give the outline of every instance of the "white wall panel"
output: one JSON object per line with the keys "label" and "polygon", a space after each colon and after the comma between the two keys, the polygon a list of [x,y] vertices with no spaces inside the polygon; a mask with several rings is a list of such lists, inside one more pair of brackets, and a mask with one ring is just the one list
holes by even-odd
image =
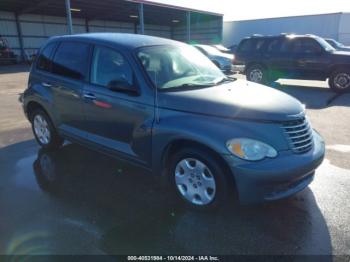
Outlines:
{"label": "white wall panel", "polygon": [[270,35],[276,35],[282,33],[311,34],[337,39],[338,39],[338,32],[340,17],[340,13],[338,14],[332,14],[316,15],[302,16],[288,17],[264,19],[242,21],[224,22],[223,39],[224,45],[229,46],[233,44],[238,44],[242,38],[255,34]]}
{"label": "white wall panel", "polygon": [[338,40],[344,44],[349,45],[350,45],[350,13],[343,13],[340,18],[339,25],[339,33]]}

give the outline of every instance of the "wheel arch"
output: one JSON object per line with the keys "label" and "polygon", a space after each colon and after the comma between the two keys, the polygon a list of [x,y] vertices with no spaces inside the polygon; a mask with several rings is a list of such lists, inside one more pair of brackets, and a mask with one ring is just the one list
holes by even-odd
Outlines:
{"label": "wheel arch", "polygon": [[235,180],[231,170],[228,164],[218,152],[209,146],[197,141],[185,138],[178,138],[169,142],[165,147],[162,154],[161,163],[161,168],[163,176],[167,175],[165,171],[166,167],[169,165],[172,155],[176,152],[184,148],[189,147],[193,147],[198,148],[207,152],[217,161],[224,170],[224,174],[230,183],[235,186]]}
{"label": "wheel arch", "polygon": [[[327,73],[327,77],[330,77],[332,73],[338,70],[343,70],[350,67],[350,64],[336,64],[338,65],[334,65],[330,67]],[[350,71],[349,69],[346,71]]]}
{"label": "wheel arch", "polygon": [[31,101],[27,103],[25,107],[25,110],[29,120],[31,120],[31,116],[35,110],[39,109],[44,111],[44,112],[50,116],[48,113],[48,112],[42,104],[36,101]]}

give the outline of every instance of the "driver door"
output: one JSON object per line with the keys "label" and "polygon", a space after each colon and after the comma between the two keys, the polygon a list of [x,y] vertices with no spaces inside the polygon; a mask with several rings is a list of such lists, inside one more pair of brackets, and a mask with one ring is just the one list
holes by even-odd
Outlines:
{"label": "driver door", "polygon": [[110,83],[121,80],[129,82],[131,88],[138,89],[132,68],[125,56],[117,50],[102,46],[94,46],[90,72],[90,82],[84,86],[83,94],[85,122],[84,127],[88,134],[88,140],[93,143],[98,145],[104,150],[117,154],[122,157],[131,158],[144,164],[150,163],[151,149],[151,135],[152,129],[147,127],[152,126],[154,115],[154,108],[153,104],[148,105],[141,93],[136,94],[134,90],[124,90],[116,91],[109,88]]}

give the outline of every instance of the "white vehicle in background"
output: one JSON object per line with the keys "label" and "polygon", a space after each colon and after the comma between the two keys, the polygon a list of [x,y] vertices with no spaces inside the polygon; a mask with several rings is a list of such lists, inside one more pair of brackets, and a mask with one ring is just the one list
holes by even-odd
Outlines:
{"label": "white vehicle in background", "polygon": [[346,46],[343,44],[333,39],[328,38],[324,40],[328,43],[334,48],[339,51],[345,51],[350,52],[350,46]]}
{"label": "white vehicle in background", "polygon": [[205,55],[222,71],[226,74],[231,74],[234,70],[233,63],[234,55],[221,52],[216,48],[212,46],[208,45],[207,45],[198,44],[194,45],[197,49]]}

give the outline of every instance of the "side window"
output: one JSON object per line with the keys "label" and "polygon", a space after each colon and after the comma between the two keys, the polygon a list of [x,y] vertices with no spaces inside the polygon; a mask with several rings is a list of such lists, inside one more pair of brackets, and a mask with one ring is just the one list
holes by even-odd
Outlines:
{"label": "side window", "polygon": [[298,39],[295,44],[294,48],[294,52],[297,53],[311,54],[320,52],[321,51],[321,47],[314,39],[304,38],[302,39]]}
{"label": "side window", "polygon": [[264,39],[260,39],[258,40],[257,40],[254,46],[254,50],[257,51],[261,51],[264,45],[265,41]]}
{"label": "side window", "polygon": [[280,48],[280,52],[283,53],[287,53],[292,52],[295,41],[296,40],[290,39],[285,39],[281,44]]}
{"label": "side window", "polygon": [[267,52],[270,53],[275,53],[279,52],[279,49],[281,45],[281,43],[280,39],[274,39],[268,44],[267,48]]}
{"label": "side window", "polygon": [[252,50],[253,46],[253,41],[249,39],[245,39],[247,40],[243,40],[239,46],[238,48],[238,52],[248,52]]}
{"label": "side window", "polygon": [[54,58],[52,69],[53,73],[66,77],[74,79],[81,80],[85,78],[87,73],[89,52],[89,45],[84,43],[70,42],[62,42],[59,46]]}
{"label": "side window", "polygon": [[91,73],[91,83],[107,87],[115,82],[122,81],[126,81],[131,87],[133,84],[133,75],[132,70],[130,66],[123,56],[118,52],[109,48],[96,46],[94,49],[92,64]]}
{"label": "side window", "polygon": [[37,70],[38,69],[46,71],[51,72],[52,61],[51,58],[52,53],[54,50],[56,46],[56,43],[50,43],[52,44],[48,44],[40,54],[36,63]]}

